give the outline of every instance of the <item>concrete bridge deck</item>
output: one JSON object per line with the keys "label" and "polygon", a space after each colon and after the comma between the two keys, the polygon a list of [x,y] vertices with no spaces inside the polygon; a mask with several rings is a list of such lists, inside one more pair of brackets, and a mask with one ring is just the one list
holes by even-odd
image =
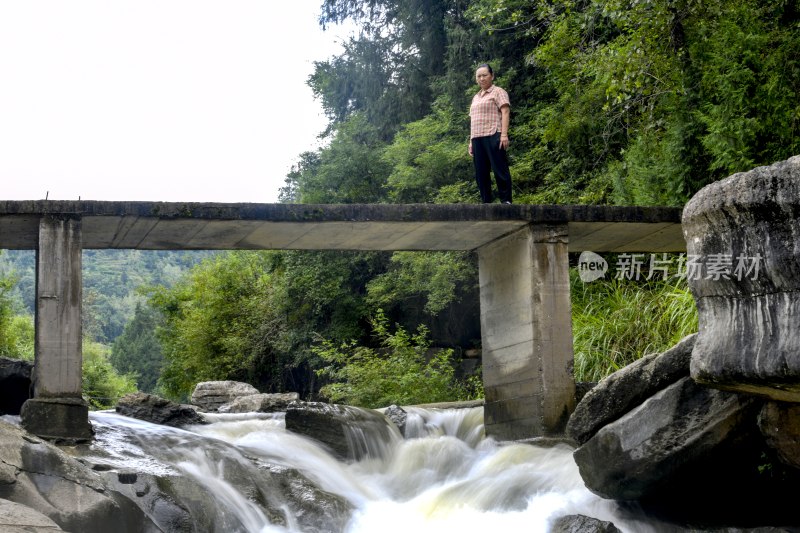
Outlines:
{"label": "concrete bridge deck", "polygon": [[281,204],[234,204],[78,201],[0,201],[0,249],[31,249],[37,247],[40,218],[45,215],[79,217],[82,221],[82,247],[88,249],[140,249],[161,250],[200,249],[409,250],[473,250],[531,224],[567,224],[569,231],[569,251],[622,252],[673,252],[686,250],[681,230],[680,208],[556,205],[410,204],[347,204],[325,205]]}
{"label": "concrete bridge deck", "polygon": [[34,397],[26,402],[21,413],[23,425],[31,432],[50,439],[87,440],[92,436],[87,407],[81,396],[81,261],[83,249],[148,249],[153,250],[212,249],[390,250],[472,250],[478,255],[485,400],[484,418],[487,433],[501,440],[560,434],[574,406],[573,356],[568,252],[679,252],[685,250],[678,208],[461,204],[363,205],[222,204],[72,201],[0,201],[0,249],[36,249],[36,355],[34,374]]}

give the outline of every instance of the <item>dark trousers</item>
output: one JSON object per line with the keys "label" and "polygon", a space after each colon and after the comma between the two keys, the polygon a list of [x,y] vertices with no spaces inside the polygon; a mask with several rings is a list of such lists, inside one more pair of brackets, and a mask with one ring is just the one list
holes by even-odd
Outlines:
{"label": "dark trousers", "polygon": [[498,195],[501,202],[512,202],[511,178],[506,151],[499,148],[501,134],[497,132],[493,135],[475,138],[471,139],[476,181],[483,203],[491,203],[493,199],[490,169],[494,172],[498,190]]}

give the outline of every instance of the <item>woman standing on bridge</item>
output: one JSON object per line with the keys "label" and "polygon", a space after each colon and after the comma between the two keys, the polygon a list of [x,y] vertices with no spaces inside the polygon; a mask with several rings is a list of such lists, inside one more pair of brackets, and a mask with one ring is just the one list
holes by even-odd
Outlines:
{"label": "woman standing on bridge", "polygon": [[493,85],[494,75],[491,67],[484,63],[477,68],[475,76],[480,89],[473,98],[470,109],[471,130],[470,134],[469,153],[473,160],[477,185],[484,203],[491,203],[493,199],[490,167],[494,174],[501,203],[512,204],[511,178],[506,151],[509,144],[508,132],[510,120],[510,102],[508,94],[503,88]]}

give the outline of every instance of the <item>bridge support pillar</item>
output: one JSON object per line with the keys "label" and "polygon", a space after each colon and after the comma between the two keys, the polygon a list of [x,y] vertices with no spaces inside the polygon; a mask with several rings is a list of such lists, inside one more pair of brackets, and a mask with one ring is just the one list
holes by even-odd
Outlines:
{"label": "bridge support pillar", "polygon": [[40,219],[36,263],[35,363],[33,373],[33,398],[26,401],[21,410],[22,426],[31,433],[47,439],[77,442],[91,439],[93,431],[88,419],[88,407],[82,396],[82,336],[81,313],[82,285],[82,246],[80,218],[66,215],[54,216],[45,215]]}
{"label": "bridge support pillar", "polygon": [[573,374],[573,352],[568,263],[568,231],[565,225],[532,225],[479,249],[479,263],[483,372],[485,395],[485,426],[487,434],[499,440],[515,440],[533,437],[563,435],[566,422],[575,405],[575,386]]}

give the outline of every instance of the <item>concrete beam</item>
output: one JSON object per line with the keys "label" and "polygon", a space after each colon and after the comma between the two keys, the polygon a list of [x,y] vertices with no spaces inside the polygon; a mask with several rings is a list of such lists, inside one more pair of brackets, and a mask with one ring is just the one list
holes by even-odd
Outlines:
{"label": "concrete beam", "polygon": [[569,286],[567,224],[532,225],[479,249],[479,268],[484,389],[486,399],[484,414],[487,434],[499,440],[511,440],[542,436],[561,436],[575,403],[570,293]]}
{"label": "concrete beam", "polygon": [[92,429],[88,419],[88,406],[82,398],[82,331],[81,320],[82,274],[81,218],[73,216],[44,216],[40,219],[36,265],[35,361],[33,376],[33,397],[24,404],[21,411],[22,425],[28,431],[44,438],[68,441],[82,441],[92,438]]}
{"label": "concrete beam", "polygon": [[685,250],[678,208],[604,206],[465,204],[346,204],[324,205],[298,204],[246,204],[68,201],[0,201],[0,248],[35,248],[38,234],[38,221],[41,216],[67,214],[82,217],[82,248],[172,249],[425,250],[473,250],[531,224],[570,224],[570,251],[610,251],[675,252]]}

